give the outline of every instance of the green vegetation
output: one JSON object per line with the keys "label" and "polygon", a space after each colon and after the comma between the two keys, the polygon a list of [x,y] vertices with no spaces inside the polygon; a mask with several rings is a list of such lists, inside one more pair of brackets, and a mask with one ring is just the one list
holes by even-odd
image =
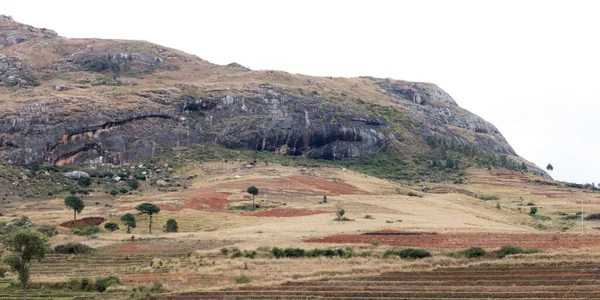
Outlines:
{"label": "green vegetation", "polygon": [[116,223],[112,222],[108,222],[104,224],[104,228],[109,231],[112,232],[113,232],[119,229],[119,225]]}
{"label": "green vegetation", "polygon": [[424,249],[420,249],[408,248],[407,249],[399,250],[391,249],[387,250],[384,254],[384,257],[397,256],[398,256],[404,259],[419,259],[431,256],[430,252]]}
{"label": "green vegetation", "polygon": [[120,284],[120,281],[118,277],[114,276],[109,276],[107,277],[101,278],[97,278],[95,283],[95,287],[96,291],[101,292],[102,292],[106,291],[109,286],[116,284]]}
{"label": "green vegetation", "polygon": [[281,248],[275,247],[270,250],[273,257],[278,258],[292,258],[311,257],[311,258],[323,256],[324,257],[333,257],[350,258],[355,254],[351,248],[342,249],[340,248],[334,249],[321,249],[317,248],[307,251],[301,248],[287,248],[283,249]]}
{"label": "green vegetation", "polygon": [[88,226],[77,227],[71,228],[71,233],[76,235],[83,236],[91,236],[96,234],[100,232],[100,230],[99,226],[95,225],[86,225]]}
{"label": "green vegetation", "polygon": [[77,183],[81,186],[83,187],[87,187],[91,185],[92,181],[90,177],[81,177],[77,179]]}
{"label": "green vegetation", "polygon": [[248,186],[247,192],[252,195],[252,200],[253,204],[252,204],[254,208],[256,208],[254,200],[256,195],[258,195],[259,191],[255,186],[250,186],[249,188]]}
{"label": "green vegetation", "polygon": [[530,206],[530,210],[529,214],[531,215],[535,215],[537,212],[537,208],[536,206],[532,206],[531,208]]}
{"label": "green vegetation", "polygon": [[541,252],[539,249],[535,248],[527,248],[523,249],[519,247],[512,245],[507,245],[502,247],[497,251],[496,252],[496,257],[499,258],[503,258],[508,255],[519,254],[531,254]]}
{"label": "green vegetation", "polygon": [[10,254],[3,258],[3,262],[10,267],[12,271],[18,273],[18,280],[23,290],[24,299],[27,299],[27,288],[29,284],[31,264],[33,260],[41,261],[45,256],[46,252],[49,247],[47,237],[40,235],[39,233],[30,231],[26,229],[21,229],[12,234],[3,242]]}
{"label": "green vegetation", "polygon": [[140,185],[138,180],[134,179],[132,179],[127,181],[128,186],[133,190],[137,190],[138,189]]}
{"label": "green vegetation", "polygon": [[178,232],[178,225],[175,219],[168,219],[166,222],[164,231],[167,232]]}
{"label": "green vegetation", "polygon": [[479,247],[472,247],[462,251],[462,255],[463,255],[468,258],[471,258],[482,257],[486,255],[486,251],[483,249]]}
{"label": "green vegetation", "polygon": [[134,208],[142,214],[146,214],[149,215],[149,233],[152,233],[152,216],[159,213],[161,209],[157,206],[153,204],[149,203],[143,203]]}
{"label": "green vegetation", "polygon": [[485,201],[494,200],[498,200],[500,199],[496,196],[485,196],[483,195],[478,197],[479,199]]}
{"label": "green vegetation", "polygon": [[57,245],[54,249],[55,252],[61,254],[84,254],[91,253],[94,249],[86,245],[79,243],[71,242],[66,244]]}
{"label": "green vegetation", "polygon": [[247,276],[243,275],[241,275],[235,278],[235,282],[239,284],[249,283],[250,281],[250,280]]}
{"label": "green vegetation", "polygon": [[73,210],[73,222],[75,222],[77,213],[81,213],[85,206],[84,202],[78,197],[72,195],[65,198],[64,201],[65,206]]}
{"label": "green vegetation", "polygon": [[120,218],[121,222],[127,226],[127,233],[131,233],[131,228],[136,228],[136,220],[134,216],[130,213],[127,213]]}
{"label": "green vegetation", "polygon": [[56,226],[46,225],[42,225],[37,228],[37,231],[47,236],[48,237],[52,237],[58,234],[58,230],[57,230]]}

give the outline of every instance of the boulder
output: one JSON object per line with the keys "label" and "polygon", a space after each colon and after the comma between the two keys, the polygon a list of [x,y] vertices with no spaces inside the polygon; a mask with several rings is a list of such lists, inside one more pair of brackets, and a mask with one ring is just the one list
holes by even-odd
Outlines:
{"label": "boulder", "polygon": [[159,186],[166,186],[169,184],[164,180],[160,179],[156,181],[156,185]]}
{"label": "boulder", "polygon": [[68,172],[63,174],[64,177],[69,178],[76,178],[74,179],[83,178],[88,178],[90,177],[88,173],[80,171],[71,171],[73,172]]}

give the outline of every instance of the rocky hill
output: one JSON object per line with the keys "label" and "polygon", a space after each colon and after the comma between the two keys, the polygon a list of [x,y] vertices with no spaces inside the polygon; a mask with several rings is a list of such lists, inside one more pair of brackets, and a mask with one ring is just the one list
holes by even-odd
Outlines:
{"label": "rocky hill", "polygon": [[546,176],[545,172],[517,155],[494,125],[458,106],[452,97],[434,84],[368,77],[352,78],[317,77],[291,74],[279,71],[253,71],[235,63],[223,66],[210,63],[196,56],[148,42],[138,41],[62,38],[52,30],[36,28],[16,22],[9,17],[0,15],[0,160],[20,166],[31,162],[60,165],[132,163],[174,147],[200,143],[211,142],[233,149],[247,149],[331,160],[343,160],[383,153],[401,159],[409,166],[442,167],[456,168],[466,164],[494,165],[523,170]]}

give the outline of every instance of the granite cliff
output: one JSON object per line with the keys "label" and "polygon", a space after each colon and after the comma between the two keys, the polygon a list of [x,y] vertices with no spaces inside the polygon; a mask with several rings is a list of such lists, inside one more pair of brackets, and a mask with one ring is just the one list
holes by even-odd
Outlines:
{"label": "granite cliff", "polygon": [[238,64],[216,65],[184,52],[142,41],[86,39],[66,39],[47,29],[41,29],[19,23],[6,16],[0,16],[0,161],[22,165],[34,162],[60,165],[132,163],[170,148],[198,143],[213,142],[232,149],[252,149],[276,152],[282,154],[334,160],[363,156],[392,147],[405,158],[420,157],[431,150],[427,142],[432,135],[451,145],[469,145],[481,152],[502,156],[534,173],[547,176],[545,172],[517,155],[495,126],[457,105],[453,98],[434,84],[365,77],[353,78],[316,77],[291,74],[279,71],[252,71]]}

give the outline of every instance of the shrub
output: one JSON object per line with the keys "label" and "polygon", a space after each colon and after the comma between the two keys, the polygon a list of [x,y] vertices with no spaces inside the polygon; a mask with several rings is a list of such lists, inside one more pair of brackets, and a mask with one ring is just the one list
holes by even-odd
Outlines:
{"label": "shrub", "polygon": [[92,181],[90,177],[81,177],[77,179],[77,183],[81,186],[83,187],[87,187],[91,185]]}
{"label": "shrub", "polygon": [[235,278],[235,282],[239,284],[248,283],[250,282],[250,279],[244,275],[240,275],[240,276]]}
{"label": "shrub", "polygon": [[161,281],[155,280],[153,283],[152,287],[150,288],[150,292],[158,293],[162,293],[166,292],[166,290],[163,285]]}
{"label": "shrub", "polygon": [[468,258],[471,258],[482,257],[486,255],[486,251],[483,249],[479,247],[472,247],[463,251],[463,255]]}
{"label": "shrub", "polygon": [[127,189],[124,187],[123,187],[118,191],[122,194],[127,194],[129,192],[128,189]]}
{"label": "shrub", "polygon": [[507,245],[500,248],[496,253],[496,257],[499,258],[503,258],[507,255],[518,254],[523,252],[523,249],[520,248],[516,246],[511,245]]}
{"label": "shrub", "polygon": [[273,247],[275,248],[272,248],[271,252],[272,254],[275,258],[279,258],[283,257],[283,249],[277,247]]}
{"label": "shrub", "polygon": [[243,255],[239,248],[235,247],[231,249],[233,250],[232,251],[231,258],[237,258],[242,256]]}
{"label": "shrub", "polygon": [[289,257],[294,258],[301,257],[305,256],[305,250],[300,248],[287,248],[283,250],[283,253],[284,257]]}
{"label": "shrub", "polygon": [[411,197],[419,197],[419,194],[415,193],[411,191],[406,194]]}
{"label": "shrub", "polygon": [[100,278],[96,279],[95,287],[98,292],[104,292],[110,286],[114,284],[120,284],[120,281],[118,277],[114,276],[107,276],[109,277]]}
{"label": "shrub", "polygon": [[[584,218],[587,220],[600,220],[600,213],[595,213],[597,214],[591,214]],[[579,216],[574,216],[575,218],[579,218]],[[581,215],[580,213],[579,215]]]}
{"label": "shrub", "polygon": [[486,201],[491,200],[496,200],[500,199],[496,196],[479,196],[479,199]]}
{"label": "shrub", "polygon": [[400,251],[399,255],[401,258],[408,259],[419,259],[431,256],[430,252],[426,250],[422,249],[418,249],[408,248]]}
{"label": "shrub", "polygon": [[113,232],[119,229],[119,225],[117,223],[111,222],[107,222],[109,223],[105,223],[104,226],[105,229],[110,231]]}
{"label": "shrub", "polygon": [[527,206],[535,206],[535,203],[533,202],[529,202],[528,201]]}
{"label": "shrub", "polygon": [[255,251],[250,251],[244,250],[243,252],[243,256],[247,258],[254,259],[257,254],[257,252]]}
{"label": "shrub", "polygon": [[114,189],[113,188],[110,192],[110,193],[112,196],[116,196],[119,192],[118,190]]}
{"label": "shrub", "polygon": [[134,179],[132,179],[127,182],[127,183],[129,187],[133,190],[137,190],[138,189],[140,184],[139,184],[138,180]]}
{"label": "shrub", "polygon": [[49,237],[52,237],[58,234],[58,230],[57,230],[56,226],[44,225],[37,228],[37,231]]}
{"label": "shrub", "polygon": [[537,208],[536,206],[532,206],[531,208],[530,206],[530,210],[529,214],[531,215],[535,215],[537,212]]}
{"label": "shrub", "polygon": [[175,219],[169,219],[166,221],[165,228],[165,232],[178,232],[178,225]]}
{"label": "shrub", "polygon": [[364,219],[373,219],[375,218],[371,215],[366,215],[365,214]]}
{"label": "shrub", "polygon": [[71,228],[71,232],[76,235],[83,236],[90,236],[100,232],[100,230],[99,226],[95,225],[90,225],[82,227],[77,227]]}
{"label": "shrub", "polygon": [[84,254],[89,253],[93,251],[93,248],[83,244],[74,242],[70,242],[66,244],[57,245],[54,249],[56,253],[65,254]]}
{"label": "shrub", "polygon": [[229,252],[229,249],[228,249],[224,247],[220,249],[220,252],[221,254],[226,256]]}

